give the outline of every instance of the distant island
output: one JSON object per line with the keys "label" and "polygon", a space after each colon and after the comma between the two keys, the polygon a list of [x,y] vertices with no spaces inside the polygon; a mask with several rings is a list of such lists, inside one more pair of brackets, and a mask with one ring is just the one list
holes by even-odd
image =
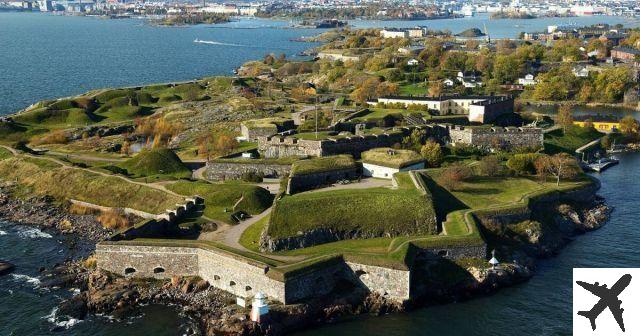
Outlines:
{"label": "distant island", "polygon": [[456,35],[456,36],[468,38],[472,38],[485,36],[485,34],[478,28],[472,28],[465,30],[457,34]]}
{"label": "distant island", "polygon": [[187,13],[183,14],[169,15],[162,19],[152,20],[151,19],[151,23],[156,25],[163,26],[183,26],[187,25],[208,24],[216,24],[230,22],[230,18],[228,14],[210,13]]}
{"label": "distant island", "polygon": [[495,12],[490,15],[490,19],[533,19],[538,17],[534,15],[526,12],[516,11],[498,11],[500,12]]}

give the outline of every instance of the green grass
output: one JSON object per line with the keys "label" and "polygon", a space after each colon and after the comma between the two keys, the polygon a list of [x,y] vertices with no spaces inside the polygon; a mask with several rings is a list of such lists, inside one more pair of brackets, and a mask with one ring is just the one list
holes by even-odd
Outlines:
{"label": "green grass", "polygon": [[[274,197],[265,189],[253,185],[238,183],[215,183],[180,181],[167,186],[168,189],[182,195],[189,196],[198,195],[204,198],[205,202],[205,206],[204,215],[212,219],[227,222],[231,222],[230,215],[235,211],[242,210],[253,215],[258,214],[270,207]],[[227,208],[227,212],[223,211]],[[242,198],[241,202],[238,201]]]}
{"label": "green grass", "polygon": [[145,177],[159,175],[166,175],[178,178],[188,178],[192,175],[191,170],[187,168],[176,154],[172,150],[163,148],[159,149],[144,150],[132,158],[117,165],[121,168],[126,169],[128,173],[137,177]]}
{"label": "green grass", "polygon": [[393,168],[401,168],[424,161],[421,155],[411,150],[399,150],[388,148],[377,148],[362,153],[362,162]]}
{"label": "green grass", "polygon": [[428,94],[428,88],[422,83],[412,83],[414,84],[409,84],[401,85],[399,88],[399,94],[401,95],[420,96],[424,96]]}
{"label": "green grass", "polygon": [[165,192],[148,187],[130,183],[120,178],[100,175],[83,170],[75,169],[65,169],[57,164],[47,160],[41,159],[15,157],[0,161],[0,179],[14,180],[24,187],[22,196],[39,195],[50,195],[60,200],[74,199],[109,207],[127,207],[155,214],[163,213],[166,209],[174,207],[176,203],[183,201],[180,197],[173,196]]}
{"label": "green grass", "polygon": [[415,188],[409,177],[399,180],[400,187],[396,190],[388,188],[350,189],[319,192],[310,192],[284,197],[277,202],[272,214],[268,234],[275,238],[282,238],[296,236],[300,231],[304,232],[319,228],[329,229],[345,232],[357,231],[370,236],[417,234],[430,234],[435,232],[435,215],[430,199]]}
{"label": "green grass", "polygon": [[8,159],[9,158],[13,157],[13,154],[8,150],[4,148],[0,147],[0,160]]}
{"label": "green grass", "polygon": [[348,155],[334,155],[336,156],[331,156],[308,159],[309,160],[300,160],[293,163],[291,172],[291,176],[296,176],[340,170],[351,169],[356,169],[356,163],[352,156]]}
{"label": "green grass", "polygon": [[566,127],[566,132],[561,129],[546,133],[544,139],[545,152],[552,154],[561,152],[565,152],[573,154],[575,150],[584,145],[603,136],[603,134],[592,128],[586,128],[575,125]]}
{"label": "green grass", "polygon": [[259,243],[262,232],[269,221],[270,217],[269,214],[247,228],[242,234],[239,240],[239,243],[246,248],[252,251],[256,252],[260,252],[259,247]]}

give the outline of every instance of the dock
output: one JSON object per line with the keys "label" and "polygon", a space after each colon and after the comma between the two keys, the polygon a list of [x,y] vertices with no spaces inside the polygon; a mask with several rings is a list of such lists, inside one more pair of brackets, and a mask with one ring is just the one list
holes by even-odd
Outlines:
{"label": "dock", "polygon": [[585,163],[584,166],[585,169],[599,173],[607,169],[612,166],[619,164],[619,160],[614,158],[608,158],[608,159],[597,161],[599,162],[591,163]]}

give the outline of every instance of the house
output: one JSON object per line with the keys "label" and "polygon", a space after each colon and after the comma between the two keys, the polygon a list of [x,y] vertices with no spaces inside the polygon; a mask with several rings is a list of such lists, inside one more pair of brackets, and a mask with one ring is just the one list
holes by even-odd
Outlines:
{"label": "house", "polygon": [[590,123],[598,131],[603,133],[607,133],[616,132],[620,130],[620,118],[614,115],[604,115],[599,114],[595,115],[583,115],[574,117],[574,121],[573,124],[582,127],[584,127]]}
{"label": "house", "polygon": [[419,27],[414,27],[416,28],[411,28],[407,29],[408,36],[411,38],[420,38],[424,36],[424,34],[425,30],[423,28]]}
{"label": "house", "polygon": [[464,87],[469,88],[482,87],[481,74],[478,72],[473,71],[465,72],[459,71],[457,75],[457,80],[461,83],[462,83]]}
{"label": "house", "polygon": [[453,87],[455,83],[452,79],[446,78],[443,82],[445,86],[449,87]]}
{"label": "house", "polygon": [[626,47],[616,47],[611,50],[611,57],[614,59],[629,61],[631,61],[635,60],[636,56],[640,56],[640,50]]}
{"label": "house", "polygon": [[523,78],[519,78],[518,80],[518,84],[525,86],[529,86],[534,85],[537,83],[535,79],[533,74],[528,74]]}
{"label": "house", "polygon": [[376,148],[362,153],[363,176],[379,178],[390,179],[395,173],[420,169],[424,169],[425,165],[425,160],[416,152],[409,150],[400,150],[389,148]]}
{"label": "house", "polygon": [[401,104],[407,107],[410,105],[420,105],[425,106],[432,113],[438,115],[467,115],[470,122],[489,123],[503,115],[513,113],[514,109],[514,100],[512,96],[450,96],[428,97],[402,96],[387,96],[377,98],[377,100],[368,102],[369,105],[375,106],[380,103],[387,104]]}
{"label": "house", "polygon": [[418,45],[412,46],[414,45],[410,46],[404,47],[399,47],[398,50],[399,53],[407,55],[414,54],[418,54],[422,52],[425,48],[426,47]]}
{"label": "house", "polygon": [[415,59],[411,58],[413,59],[408,60],[407,63],[408,66],[415,66],[419,65],[419,61]]}
{"label": "house", "polygon": [[390,28],[386,28],[380,31],[380,36],[386,39],[387,38],[407,38],[409,37],[409,33],[408,31],[404,29]]}
{"label": "house", "polygon": [[574,76],[578,77],[585,78],[589,76],[589,71],[586,67],[580,66],[575,66],[577,67],[573,67],[572,72],[574,75]]}

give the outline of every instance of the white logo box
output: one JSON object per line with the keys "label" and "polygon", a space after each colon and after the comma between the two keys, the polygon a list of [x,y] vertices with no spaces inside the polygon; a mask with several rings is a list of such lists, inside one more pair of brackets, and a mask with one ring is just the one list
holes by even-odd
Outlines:
{"label": "white logo box", "polygon": [[[573,335],[590,336],[640,335],[640,268],[573,268]],[[592,331],[592,326],[589,318],[579,315],[579,311],[590,311],[602,299],[580,285],[576,281],[581,281],[587,283],[589,288],[597,282],[599,286],[606,285],[606,292],[611,293],[611,288],[620,280],[622,286],[629,280],[627,274],[631,277],[628,284],[616,298],[622,302],[619,307],[623,309],[622,318],[625,330],[623,333],[608,306],[595,318],[596,329]]]}

